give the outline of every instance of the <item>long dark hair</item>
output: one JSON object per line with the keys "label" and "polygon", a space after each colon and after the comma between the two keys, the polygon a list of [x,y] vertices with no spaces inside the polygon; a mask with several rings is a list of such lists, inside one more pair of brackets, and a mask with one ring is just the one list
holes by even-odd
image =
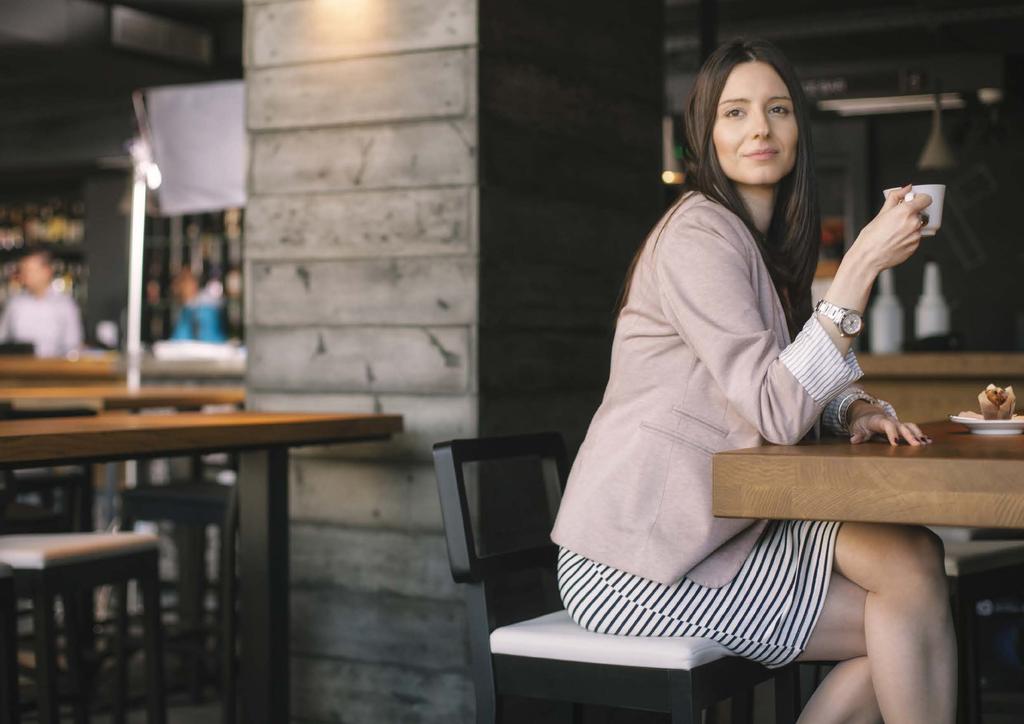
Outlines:
{"label": "long dark hair", "polygon": [[[688,98],[685,116],[685,148],[683,161],[685,176],[682,193],[698,192],[722,205],[737,215],[750,231],[758,246],[782,302],[791,335],[795,336],[801,325],[811,314],[811,283],[814,275],[820,238],[820,221],[808,106],[799,81],[791,65],[778,48],[766,40],[737,38],[719,46],[702,65]],[[740,63],[761,61],[774,68],[786,85],[793,103],[798,129],[798,140],[794,169],[777,183],[775,204],[769,229],[763,235],[755,226],[748,209],[731,181],[721,168],[713,142],[713,131],[722,90],[732,70]],[[641,246],[630,266],[619,307],[624,305]]]}

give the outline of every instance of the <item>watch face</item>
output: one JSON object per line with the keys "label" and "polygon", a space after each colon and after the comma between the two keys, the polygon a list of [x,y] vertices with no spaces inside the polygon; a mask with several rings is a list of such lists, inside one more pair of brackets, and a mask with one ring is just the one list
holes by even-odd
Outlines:
{"label": "watch face", "polygon": [[852,336],[857,335],[861,331],[862,321],[860,315],[853,313],[846,313],[841,321],[840,328],[844,335]]}

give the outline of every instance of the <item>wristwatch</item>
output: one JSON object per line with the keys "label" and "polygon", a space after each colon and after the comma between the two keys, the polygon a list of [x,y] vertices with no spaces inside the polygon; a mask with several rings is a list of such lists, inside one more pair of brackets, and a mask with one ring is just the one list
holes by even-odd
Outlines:
{"label": "wristwatch", "polygon": [[834,322],[839,330],[841,337],[854,337],[861,333],[863,326],[863,322],[861,314],[855,310],[841,307],[824,300],[819,300],[816,305],[814,311],[823,315]]}

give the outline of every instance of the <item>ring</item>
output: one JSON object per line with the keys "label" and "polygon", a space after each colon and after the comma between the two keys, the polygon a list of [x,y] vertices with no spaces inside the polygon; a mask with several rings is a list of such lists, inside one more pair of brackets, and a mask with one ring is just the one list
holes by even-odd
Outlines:
{"label": "ring", "polygon": [[928,224],[929,218],[928,214],[924,213],[919,213],[920,226],[922,228]]}

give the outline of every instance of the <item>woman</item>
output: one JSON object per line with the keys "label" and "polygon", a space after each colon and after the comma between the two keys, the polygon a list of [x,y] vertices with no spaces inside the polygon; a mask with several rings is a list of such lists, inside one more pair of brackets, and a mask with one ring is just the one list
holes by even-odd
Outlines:
{"label": "woman", "polygon": [[893,193],[847,252],[822,303],[811,308],[810,287],[817,256],[819,226],[807,105],[792,68],[776,48],[766,42],[737,40],[720,47],[700,70],[686,109],[687,179],[682,198],[655,227],[633,261],[616,326],[608,387],[574,464],[552,536],[560,546],[558,585],[573,620],[590,630],[621,635],[701,637],[715,639],[735,653],[776,668],[796,660],[840,660],[806,707],[800,722],[953,722],[956,690],[955,643],[946,590],[941,542],[924,528],[853,523],[716,519],[711,513],[711,455],[719,450],[771,443],[793,445],[822,426],[859,444],[883,434],[891,445],[930,443],[915,424],[900,422],[892,408],[851,384],[862,375],[850,347],[873,282],[881,271],[904,262],[918,247],[927,195],[903,202],[910,186]]}

